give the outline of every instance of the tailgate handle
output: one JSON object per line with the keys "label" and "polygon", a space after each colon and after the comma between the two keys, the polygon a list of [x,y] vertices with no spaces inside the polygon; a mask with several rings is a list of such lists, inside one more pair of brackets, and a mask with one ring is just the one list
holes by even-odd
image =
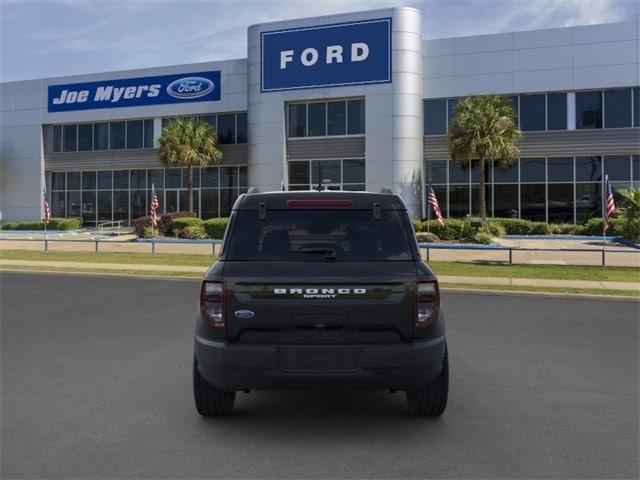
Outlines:
{"label": "tailgate handle", "polygon": [[266,219],[267,211],[267,207],[266,203],[262,202],[260,203],[259,204],[259,220],[264,220]]}
{"label": "tailgate handle", "polygon": [[323,323],[316,323],[314,324],[296,324],[295,327],[297,331],[328,331],[335,332],[344,330],[344,325],[340,323],[331,324]]}
{"label": "tailgate handle", "polygon": [[374,219],[376,220],[380,220],[381,218],[381,206],[379,202],[374,202],[373,205],[373,211]]}

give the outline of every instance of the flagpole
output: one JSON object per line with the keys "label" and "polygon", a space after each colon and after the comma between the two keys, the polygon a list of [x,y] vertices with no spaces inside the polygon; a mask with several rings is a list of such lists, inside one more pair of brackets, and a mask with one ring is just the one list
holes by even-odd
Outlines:
{"label": "flagpole", "polygon": [[607,189],[608,179],[608,175],[605,175],[604,180],[604,184],[601,189],[601,205],[603,224],[602,247],[602,265],[605,266],[605,254],[606,242],[605,238],[606,234],[606,223],[607,225],[606,216],[606,208],[605,202],[606,194],[605,190]]}
{"label": "flagpole", "polygon": [[[430,232],[430,219],[431,205],[427,202],[427,231],[428,235]],[[428,184],[428,189],[427,193],[428,195],[432,188],[431,179],[429,179]]]}
{"label": "flagpole", "polygon": [[[47,224],[48,224],[47,220],[47,216],[46,212],[42,212],[44,213],[44,233],[45,247],[47,244]],[[46,198],[47,194],[46,186],[45,185],[44,194],[44,201],[46,204],[47,200]],[[46,208],[44,202],[43,204],[43,209]]]}

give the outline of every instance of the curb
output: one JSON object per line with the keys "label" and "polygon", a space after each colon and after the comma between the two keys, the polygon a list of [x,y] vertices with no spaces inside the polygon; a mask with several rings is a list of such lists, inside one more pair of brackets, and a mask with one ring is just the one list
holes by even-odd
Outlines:
{"label": "curb", "polygon": [[503,290],[481,289],[474,289],[465,287],[443,286],[439,288],[443,291],[453,293],[465,293],[478,295],[487,294],[494,296],[514,296],[541,297],[561,299],[580,299],[589,300],[612,301],[616,301],[638,303],[640,302],[640,297],[597,294],[569,293],[549,292],[541,292],[521,290]]}

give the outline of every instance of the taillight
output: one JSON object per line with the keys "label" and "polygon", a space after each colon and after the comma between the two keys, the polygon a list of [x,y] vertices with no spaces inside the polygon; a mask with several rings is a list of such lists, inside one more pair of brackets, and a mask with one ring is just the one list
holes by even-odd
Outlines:
{"label": "taillight", "polygon": [[220,281],[210,281],[204,280],[201,287],[200,304],[200,308],[203,319],[212,327],[218,329],[224,329],[225,325],[224,312],[224,304],[225,296],[224,283]]}
{"label": "taillight", "polygon": [[437,319],[439,313],[440,301],[438,284],[436,280],[431,280],[427,281],[418,281],[416,284],[416,309],[415,326],[417,330],[425,329]]}

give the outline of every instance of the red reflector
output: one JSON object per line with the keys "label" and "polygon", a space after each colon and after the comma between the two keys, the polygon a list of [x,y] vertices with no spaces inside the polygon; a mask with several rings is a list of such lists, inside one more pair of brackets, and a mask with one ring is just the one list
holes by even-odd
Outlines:
{"label": "red reflector", "polygon": [[287,200],[287,207],[352,207],[352,200],[326,199],[322,200]]}

